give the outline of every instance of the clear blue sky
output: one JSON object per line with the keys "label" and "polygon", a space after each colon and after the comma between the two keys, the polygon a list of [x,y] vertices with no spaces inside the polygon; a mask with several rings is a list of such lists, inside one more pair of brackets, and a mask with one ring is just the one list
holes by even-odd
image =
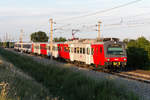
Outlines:
{"label": "clear blue sky", "polygon": [[[87,17],[81,17],[76,19],[60,20],[58,19],[63,19],[72,17],[77,16],[89,14],[94,12],[103,10],[111,8],[120,5],[130,2],[132,1],[130,0],[2,0],[0,3],[0,38],[3,39],[6,32],[14,39],[18,39],[19,37],[19,33],[20,29],[24,29],[25,33],[24,34],[25,41],[29,39],[29,35],[33,32],[40,30],[44,31],[48,33],[49,31],[49,21],[48,23],[49,18],[53,18],[54,19],[56,23],[55,27],[57,28],[61,26],[66,25],[65,27],[60,27],[64,29],[62,30],[58,30],[54,33],[54,37],[59,36],[64,36],[68,38],[72,37],[71,36],[71,29],[77,28],[81,30],[76,36],[82,38],[96,38],[97,34],[96,29],[96,27],[94,27],[100,19],[103,23],[102,24],[102,30],[101,32],[103,37],[117,37],[122,39],[127,38],[136,38],[142,35],[150,39],[150,0],[143,0],[134,4],[121,8],[104,13],[99,13],[93,16]],[[131,0],[134,1],[136,0]]]}

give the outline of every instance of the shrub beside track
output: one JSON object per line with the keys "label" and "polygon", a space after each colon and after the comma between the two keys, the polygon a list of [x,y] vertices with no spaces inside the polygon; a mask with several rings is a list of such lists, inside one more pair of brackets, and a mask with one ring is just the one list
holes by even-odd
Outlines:
{"label": "shrub beside track", "polygon": [[139,100],[138,96],[135,95],[131,92],[126,92],[125,88],[118,88],[118,86],[112,82],[108,80],[101,80],[97,81],[83,75],[82,73],[74,72],[72,70],[56,66],[52,65],[44,65],[40,63],[38,63],[31,58],[29,57],[20,55],[0,48],[0,55],[1,55],[7,60],[12,63],[17,67],[21,69],[26,73],[33,77],[37,81],[47,87],[50,92],[55,97],[58,99],[63,100],[61,99],[68,100]]}

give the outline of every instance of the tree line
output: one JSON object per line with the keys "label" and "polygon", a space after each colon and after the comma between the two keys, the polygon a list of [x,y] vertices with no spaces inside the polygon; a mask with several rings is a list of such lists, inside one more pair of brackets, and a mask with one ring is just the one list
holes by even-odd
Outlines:
{"label": "tree line", "polygon": [[124,43],[126,43],[127,49],[128,65],[128,67],[145,68],[143,69],[147,68],[145,69],[150,69],[150,41],[145,38],[146,37],[139,37],[139,38],[135,40],[133,39],[130,40],[128,39],[123,40]]}
{"label": "tree line", "polygon": [[[32,33],[30,37],[31,37],[31,41],[36,42],[48,42],[49,38],[46,33],[42,31],[40,31]],[[63,37],[59,37],[59,38],[56,37],[52,40],[55,42],[63,42],[67,41],[67,39]]]}

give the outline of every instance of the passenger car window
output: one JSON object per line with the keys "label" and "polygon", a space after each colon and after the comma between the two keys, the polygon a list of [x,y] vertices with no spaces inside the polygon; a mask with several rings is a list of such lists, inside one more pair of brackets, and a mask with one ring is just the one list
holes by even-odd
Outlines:
{"label": "passenger car window", "polygon": [[95,54],[94,53],[94,48],[92,48],[91,51],[91,55]]}
{"label": "passenger car window", "polygon": [[74,48],[74,53],[76,53],[76,48]]}
{"label": "passenger car window", "polygon": [[102,53],[102,47],[100,47],[100,53]]}
{"label": "passenger car window", "polygon": [[87,48],[87,54],[90,55],[90,50],[91,49]]}
{"label": "passenger car window", "polygon": [[83,48],[83,54],[85,54],[85,48]]}
{"label": "passenger car window", "polygon": [[82,48],[80,48],[80,54],[82,54]]}

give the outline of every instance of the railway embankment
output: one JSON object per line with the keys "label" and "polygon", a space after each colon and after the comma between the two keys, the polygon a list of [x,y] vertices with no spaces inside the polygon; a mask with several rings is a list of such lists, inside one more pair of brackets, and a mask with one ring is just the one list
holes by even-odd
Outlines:
{"label": "railway embankment", "polygon": [[[126,89],[126,86],[120,84],[129,84],[129,82],[125,81],[121,83],[120,82],[119,77],[115,79],[113,79],[117,76],[111,76],[107,74],[92,71],[88,71],[84,69],[80,69],[75,67],[69,68],[73,65],[57,63],[56,61],[50,61],[47,59],[39,58],[34,56],[30,57],[24,55],[20,55],[16,53],[2,49],[0,49],[0,55],[4,57],[6,60],[10,62],[18,68],[20,69],[27,74],[32,77],[39,83],[45,86],[54,97],[57,97],[57,99],[72,100],[139,100],[139,97],[132,92],[129,91],[131,90]],[[131,87],[134,88],[136,87]]]}
{"label": "railway embankment", "polygon": [[3,57],[0,56],[0,100],[47,100],[47,99],[52,97],[48,91],[43,85],[38,83],[38,82],[28,75],[26,74],[22,71],[16,67],[11,63],[4,60]]}

